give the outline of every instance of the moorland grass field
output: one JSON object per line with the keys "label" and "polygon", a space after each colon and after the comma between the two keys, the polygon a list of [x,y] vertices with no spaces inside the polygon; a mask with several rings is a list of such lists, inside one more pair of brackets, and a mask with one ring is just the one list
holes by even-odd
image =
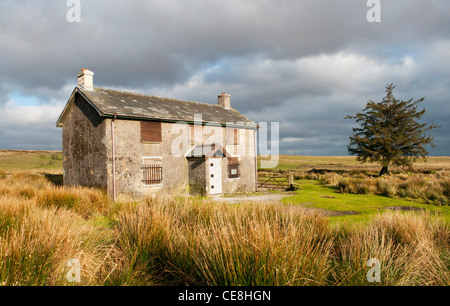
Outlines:
{"label": "moorland grass field", "polygon": [[331,222],[368,220],[376,214],[386,210],[394,210],[427,211],[450,223],[450,157],[430,157],[426,160],[418,160],[411,168],[391,167],[392,174],[381,177],[377,176],[381,166],[376,164],[360,163],[353,157],[331,156],[333,157],[280,155],[277,167],[270,169],[259,169],[259,171],[279,175],[285,175],[292,174],[299,189],[294,195],[286,198],[283,202],[299,205],[309,208],[324,209],[337,212],[350,212],[342,215],[335,214]]}
{"label": "moorland grass field", "polygon": [[[259,170],[282,171],[291,170],[302,171],[306,171],[314,169],[323,169],[331,171],[349,172],[353,171],[378,173],[381,167],[376,164],[363,164],[357,161],[355,157],[347,156],[308,156],[286,155],[279,155],[277,166],[273,169],[261,169]],[[62,151],[18,150],[0,150],[0,169],[5,170],[38,170],[53,171],[62,173]],[[422,160],[415,162],[413,168],[419,171],[429,171],[450,170],[450,157],[437,157],[431,156],[426,161]],[[393,172],[404,170],[400,168],[392,167]],[[257,156],[259,161],[266,159],[266,157]]]}
{"label": "moorland grass field", "polygon": [[[365,172],[374,174],[378,174],[381,168],[378,164],[365,163],[361,163],[356,160],[356,157],[350,156],[309,156],[287,155],[279,155],[277,166],[272,169],[260,169],[267,171],[284,171],[291,170],[300,172],[314,169],[319,170],[325,170],[337,172]],[[432,156],[425,160],[420,159],[414,163],[413,170],[417,171],[428,172],[444,170],[450,171],[450,157],[446,156],[440,157]],[[400,167],[390,166],[391,172],[410,171],[410,169],[404,169]],[[267,160],[270,158],[258,156],[258,161]]]}
{"label": "moorland grass field", "polygon": [[[203,198],[162,195],[139,200],[123,197],[114,203],[101,189],[63,186],[53,177],[63,172],[59,165],[61,152],[17,152],[19,157],[9,151],[0,157],[0,215],[0,285],[230,285],[323,285],[327,286],[370,285],[450,285],[450,228],[448,220],[448,206],[420,199],[396,198],[375,194],[378,188],[364,194],[344,190],[338,182],[342,179],[373,179],[346,173],[323,173],[307,172],[312,169],[325,169],[317,164],[298,174],[296,182],[301,187],[280,203],[264,202],[226,204]],[[368,282],[366,275],[368,271],[367,262],[369,258],[377,258],[381,264],[381,282]],[[68,261],[75,258],[81,263],[81,283],[68,283]],[[357,214],[339,214],[328,217],[320,213],[320,209],[337,212],[352,212]],[[418,207],[412,211],[393,210],[389,207]],[[435,184],[446,181],[447,176],[436,178]],[[445,195],[446,189],[439,186],[439,191]],[[23,161],[13,165],[8,160]],[[426,175],[421,172],[410,175]],[[27,156],[33,161],[25,161]]]}
{"label": "moorland grass field", "polygon": [[446,205],[430,205],[419,199],[401,198],[394,198],[376,194],[343,193],[338,186],[324,184],[317,180],[309,180],[305,179],[296,181],[300,189],[293,192],[294,194],[283,199],[282,203],[288,206],[293,205],[303,207],[310,210],[316,210],[325,214],[333,216],[329,220],[330,224],[340,224],[367,223],[381,213],[392,211],[401,211],[415,213],[419,213],[423,212],[440,219],[450,225],[450,206]]}
{"label": "moorland grass field", "polygon": [[25,150],[0,150],[0,169],[7,171],[36,171],[34,172],[42,171],[62,174],[62,151],[47,151]]}

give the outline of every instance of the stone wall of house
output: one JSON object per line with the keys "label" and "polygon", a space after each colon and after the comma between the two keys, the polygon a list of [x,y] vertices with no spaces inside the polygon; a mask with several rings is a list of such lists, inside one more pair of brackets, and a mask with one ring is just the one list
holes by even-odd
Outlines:
{"label": "stone wall of house", "polygon": [[100,186],[106,188],[107,183],[106,164],[105,131],[105,122],[90,105],[85,102],[84,99],[77,95],[63,126],[63,155],[64,185]]}
{"label": "stone wall of house", "polygon": [[[186,158],[182,155],[173,154],[171,148],[172,144],[179,135],[171,133],[172,123],[161,123],[162,143],[142,143],[140,137],[140,121],[132,120],[119,120],[114,120],[114,125],[116,173],[116,194],[125,193],[137,196],[143,196],[163,191],[167,193],[182,194],[187,193],[189,188],[188,177],[188,166]],[[143,158],[161,158],[162,174],[162,185],[149,186],[145,186],[143,182]],[[111,133],[111,119],[106,119],[107,151],[108,193],[112,196],[112,158]]]}
{"label": "stone wall of house", "polygon": [[[116,194],[125,193],[140,196],[161,192],[176,194],[188,194],[192,186],[192,181],[189,171],[195,164],[190,164],[185,155],[194,144],[189,139],[189,127],[185,125],[175,125],[171,123],[161,123],[162,143],[142,143],[140,137],[140,120],[114,120],[115,133],[116,179]],[[240,166],[240,178],[228,178],[228,158],[222,158],[223,192],[229,193],[252,192],[256,191],[255,164],[255,145],[254,141],[255,131],[241,128],[239,135],[239,145],[231,145],[225,146],[225,129],[221,127],[209,127],[207,135],[221,135],[218,139],[227,151],[238,158]],[[163,174],[162,185],[150,186],[145,186],[143,182],[143,172],[141,168],[143,164],[143,158],[160,158]],[[112,158],[111,135],[111,119],[105,119],[107,161],[108,185],[108,192],[112,197]],[[194,172],[199,185],[205,185],[208,193],[208,171],[205,163]],[[214,138],[206,137],[202,140],[206,143],[214,142]],[[204,182],[201,178],[201,172],[204,176]]]}
{"label": "stone wall of house", "polygon": [[[218,126],[207,126],[203,131],[204,136],[203,141],[205,144],[218,143],[222,145],[230,156],[238,157],[240,177],[236,178],[229,178],[228,173],[228,158],[222,158],[222,190],[224,194],[248,192],[256,192],[256,175],[255,142],[255,130],[249,129],[238,129],[238,144],[227,144],[226,128]],[[207,166],[206,171],[206,192],[209,193],[209,169]]]}
{"label": "stone wall of house", "polygon": [[228,194],[233,193],[252,192],[256,192],[256,180],[255,137],[255,131],[248,129],[239,129],[239,145],[226,145],[225,147],[228,153],[238,158],[240,178],[228,178],[228,161],[225,157],[222,161],[223,177],[223,193]]}

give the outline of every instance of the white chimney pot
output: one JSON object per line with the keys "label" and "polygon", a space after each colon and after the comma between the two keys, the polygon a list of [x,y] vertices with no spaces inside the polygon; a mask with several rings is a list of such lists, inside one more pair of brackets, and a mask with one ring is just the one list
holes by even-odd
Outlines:
{"label": "white chimney pot", "polygon": [[78,74],[78,87],[85,90],[94,90],[93,84],[93,80],[94,72],[91,71],[87,69],[82,69],[80,74]]}
{"label": "white chimney pot", "polygon": [[231,95],[223,93],[218,96],[218,105],[219,105],[226,109],[231,109],[230,96]]}

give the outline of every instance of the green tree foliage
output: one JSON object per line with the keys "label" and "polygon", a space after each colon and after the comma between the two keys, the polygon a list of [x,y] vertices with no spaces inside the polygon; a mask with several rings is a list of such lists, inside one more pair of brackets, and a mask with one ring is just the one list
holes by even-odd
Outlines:
{"label": "green tree foliage", "polygon": [[350,136],[350,143],[348,146],[348,154],[357,156],[357,160],[363,162],[374,162],[379,163],[382,167],[380,175],[389,173],[388,167],[392,164],[399,166],[409,166],[420,157],[426,158],[428,153],[424,146],[429,145],[434,146],[433,142],[434,137],[426,135],[426,131],[439,127],[433,124],[419,123],[418,121],[425,113],[425,109],[419,111],[417,108],[419,103],[425,99],[423,98],[412,103],[412,99],[406,101],[401,101],[395,98],[393,94],[394,85],[390,84],[386,86],[387,94],[380,103],[368,101],[365,108],[362,113],[358,113],[353,116],[348,115],[344,119],[354,119],[360,126],[353,129],[353,135]]}

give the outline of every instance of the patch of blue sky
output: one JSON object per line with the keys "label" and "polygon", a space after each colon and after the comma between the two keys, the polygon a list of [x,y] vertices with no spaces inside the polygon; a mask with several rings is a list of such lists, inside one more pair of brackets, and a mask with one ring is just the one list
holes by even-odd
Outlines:
{"label": "patch of blue sky", "polygon": [[19,91],[15,91],[10,94],[10,100],[14,101],[15,102],[20,106],[24,107],[25,106],[38,106],[42,104],[42,103],[37,97],[24,95]]}
{"label": "patch of blue sky", "polygon": [[387,58],[390,64],[396,64],[403,63],[406,58],[415,59],[419,58],[421,55],[421,51],[410,47],[411,48],[401,47],[403,46],[400,46],[396,47],[384,47],[384,48],[381,53],[386,58]]}

